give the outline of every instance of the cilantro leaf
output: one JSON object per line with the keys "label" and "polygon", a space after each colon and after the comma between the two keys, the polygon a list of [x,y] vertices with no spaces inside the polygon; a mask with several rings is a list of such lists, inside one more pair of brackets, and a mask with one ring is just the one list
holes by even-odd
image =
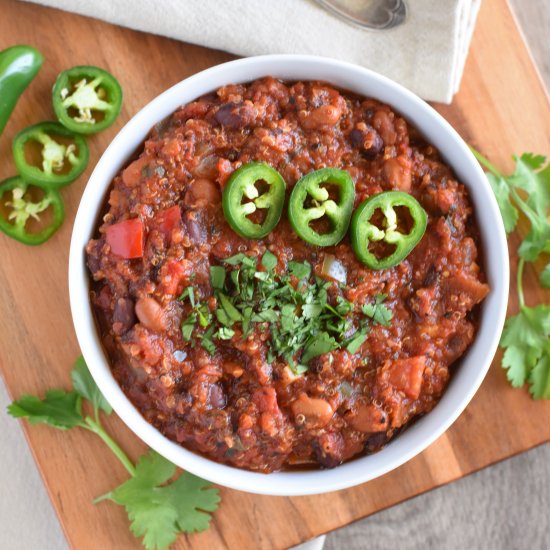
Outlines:
{"label": "cilantro leaf", "polygon": [[192,313],[182,322],[181,329],[183,339],[187,341],[191,340],[192,333],[195,327],[197,320],[197,313]]}
{"label": "cilantro leaf", "polygon": [[519,216],[518,211],[513,204],[510,198],[510,189],[504,177],[495,175],[491,173],[486,173],[486,176],[491,186],[499,207],[503,221],[506,233],[511,233],[516,227]]}
{"label": "cilantro leaf", "polygon": [[484,157],[478,151],[472,150],[478,161],[490,171],[486,175],[496,197],[507,234],[515,229],[518,218],[518,209],[529,219],[531,226],[530,232],[523,241],[519,249],[520,256],[528,261],[536,261],[540,254],[544,252],[550,252],[550,226],[548,222],[548,210],[550,206],[550,163],[546,164],[547,160],[545,156],[526,153],[520,157],[512,156],[516,163],[514,174],[507,176],[503,175]]}
{"label": "cilantro leaf", "polygon": [[393,312],[382,303],[387,299],[387,294],[377,294],[374,303],[364,304],[362,308],[362,312],[376,323],[388,327],[391,325],[391,321],[393,317]]}
{"label": "cilantro leaf", "polygon": [[540,305],[533,308],[523,306],[518,314],[510,318],[506,322],[500,343],[501,347],[505,349],[502,364],[507,371],[507,376],[514,387],[522,387],[527,380],[531,385],[531,392],[536,399],[550,395],[550,379],[548,372],[550,357],[550,306]]}
{"label": "cilantro leaf", "polygon": [[546,349],[546,351],[537,361],[529,377],[530,387],[530,392],[535,400],[541,398],[550,399],[550,349]]}
{"label": "cilantro leaf", "polygon": [[303,363],[307,364],[311,359],[334,350],[338,348],[338,344],[335,339],[325,332],[322,332],[311,338],[306,342],[301,360]]}
{"label": "cilantro leaf", "polygon": [[309,277],[311,273],[311,264],[308,262],[303,262],[289,261],[288,264],[288,268],[291,274],[295,276],[298,280],[304,279]]}
{"label": "cilantro leaf", "polygon": [[367,339],[367,329],[363,329],[359,330],[347,341],[345,346],[346,350],[353,354],[357,353],[361,346]]}
{"label": "cilantro leaf", "polygon": [[540,284],[546,288],[550,288],[550,263],[546,265],[546,266],[540,275]]}
{"label": "cilantro leaf", "polygon": [[71,375],[74,390],[83,398],[90,401],[96,414],[98,410],[102,410],[107,414],[111,414],[112,408],[99,389],[90,373],[84,359],[81,355],[75,362]]}
{"label": "cilantro leaf", "polygon": [[39,399],[38,397],[30,395],[25,395],[8,406],[8,413],[15,418],[25,418],[32,424],[46,424],[58,429],[64,430],[84,425],[84,420],[81,410],[81,398],[79,394],[74,391],[67,392],[63,390],[54,389],[46,392],[44,399]]}
{"label": "cilantro leaf", "polygon": [[210,486],[210,483],[188,473],[183,473],[174,481],[167,484],[174,475],[177,467],[152,450],[146,455],[142,456],[136,466],[135,475],[106,496],[117,504],[124,506],[131,522],[131,530],[138,537],[143,537],[143,544],[147,550],[166,549],[175,541],[179,532],[188,532],[203,531],[209,527],[210,513],[216,510],[220,501],[218,490]]}
{"label": "cilantro leaf", "polygon": [[267,249],[263,256],[261,262],[267,271],[271,271],[276,267],[277,263],[277,257],[272,253],[268,250]]}
{"label": "cilantro leaf", "polygon": [[216,289],[222,290],[225,282],[226,272],[223,266],[217,266],[215,265],[210,267],[210,275],[212,287]]}

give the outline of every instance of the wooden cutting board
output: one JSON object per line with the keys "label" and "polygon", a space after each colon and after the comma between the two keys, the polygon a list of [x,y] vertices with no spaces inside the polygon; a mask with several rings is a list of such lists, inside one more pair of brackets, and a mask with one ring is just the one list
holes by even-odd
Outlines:
{"label": "wooden cutting board", "polygon": [[[53,118],[49,91],[58,72],[77,64],[93,64],[107,68],[119,78],[125,93],[124,109],[115,126],[89,140],[91,160],[87,173],[63,192],[67,213],[64,226],[48,243],[36,248],[26,247],[0,234],[0,346],[0,370],[13,397],[26,393],[43,393],[47,388],[68,386],[71,366],[79,352],[70,317],[67,282],[67,265],[71,228],[83,188],[96,161],[123,124],[144,105],[167,87],[198,71],[232,58],[227,54],[113,26],[95,20],[11,0],[0,0],[0,50],[17,43],[30,43],[46,55],[43,69],[19,103],[0,141],[0,180],[15,173],[9,144],[17,131],[33,123]],[[176,548],[285,548],[339,527],[550,440],[550,402],[532,402],[526,390],[513,390],[507,382],[498,354],[477,396],[449,431],[423,453],[390,474],[356,488],[320,496],[292,498],[256,496],[222,488],[222,503],[208,532],[180,537]],[[451,106],[435,105],[439,112],[453,124],[467,142],[484,152],[502,170],[512,169],[511,154],[529,151],[550,154],[550,113],[548,99],[505,0],[484,0],[460,92]],[[63,433],[43,426],[23,427],[71,547],[82,549],[128,549],[141,547],[129,532],[125,511],[110,502],[94,506],[90,501],[127,479],[125,471],[94,436],[79,429]],[[144,449],[143,444],[113,415],[106,424],[134,460]],[[540,291],[534,271],[527,268],[525,284],[528,303],[550,300],[550,294]],[[510,295],[509,314],[517,311],[517,296],[513,287]],[[513,267],[519,236],[510,237]]]}

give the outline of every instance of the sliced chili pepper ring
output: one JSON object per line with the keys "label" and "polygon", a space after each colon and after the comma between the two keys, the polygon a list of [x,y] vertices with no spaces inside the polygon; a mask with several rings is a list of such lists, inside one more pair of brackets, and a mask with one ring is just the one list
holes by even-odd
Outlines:
{"label": "sliced chili pepper ring", "polygon": [[[69,184],[82,174],[87,165],[89,157],[89,149],[83,137],[75,134],[56,122],[43,122],[24,129],[13,139],[13,154],[16,166],[23,179],[34,184],[43,184],[53,188],[57,188]],[[28,148],[34,143],[40,146],[40,166],[36,166],[30,159]]]}
{"label": "sliced chili pepper ring", "polygon": [[61,73],[57,78],[53,88],[53,104],[54,110],[60,122],[71,131],[84,134],[96,133],[112,125],[120,112],[122,103],[122,90],[118,82],[113,75],[103,69],[92,66],[76,66]]}
{"label": "sliced chili pepper ring", "polygon": [[[355,253],[359,260],[368,267],[376,270],[389,268],[398,264],[407,257],[420,241],[425,232],[427,224],[427,213],[420,204],[412,195],[398,191],[387,191],[368,197],[356,210],[351,221],[351,242]],[[406,207],[412,221],[412,226],[406,234],[398,230],[399,221],[398,215],[393,208]],[[369,249],[369,244],[377,242],[384,242],[394,247],[393,251],[386,256],[380,258]],[[377,210],[381,211],[384,218],[384,229],[371,222]]]}
{"label": "sliced chili pepper ring", "polygon": [[[43,184],[30,184],[19,177],[12,177],[0,183],[0,202],[2,206],[2,214],[0,214],[0,230],[9,236],[25,244],[36,245],[43,243],[53,235],[62,224],[64,217],[64,208],[62,199],[58,191]],[[39,216],[50,207],[52,208],[51,222],[37,232],[30,232],[27,226],[32,220],[41,221]],[[36,203],[30,196],[32,186],[40,189],[42,196]],[[5,197],[5,193],[11,193],[11,197]]]}
{"label": "sliced chili pepper ring", "polygon": [[[286,185],[281,175],[272,167],[264,163],[253,162],[242,166],[231,175],[223,191],[222,203],[225,218],[231,227],[236,233],[245,238],[260,239],[268,235],[276,226],[280,220],[284,204]],[[259,210],[266,210],[262,223],[257,223],[248,217]],[[256,186],[257,182],[265,182],[269,188],[261,194]]]}
{"label": "sliced chili pepper ring", "polygon": [[[289,220],[295,232],[305,241],[315,246],[329,246],[334,245],[341,241],[346,234],[351,218],[355,197],[355,185],[349,173],[344,170],[332,168],[325,168],[310,173],[304,176],[295,184],[290,196],[288,211]],[[317,232],[311,225],[314,220],[321,220],[325,215],[330,224],[329,231],[324,233]],[[338,198],[332,198],[327,186],[334,186],[338,192]],[[310,202],[310,207],[306,204]]]}

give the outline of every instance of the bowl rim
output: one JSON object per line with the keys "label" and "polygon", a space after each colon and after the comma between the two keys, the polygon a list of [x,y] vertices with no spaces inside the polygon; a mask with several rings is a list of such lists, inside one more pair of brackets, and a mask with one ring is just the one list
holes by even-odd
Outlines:
{"label": "bowl rim", "polygon": [[[400,466],[421,452],[442,435],[463,411],[483,381],[496,351],[506,314],[509,280],[509,264],[506,236],[498,207],[486,177],[467,145],[446,120],[430,106],[404,87],[377,73],[350,63],[317,56],[285,54],[248,57],[217,65],[195,74],[174,85],[148,103],[123,126],[104,152],[93,171],[83,193],[73,227],[69,258],[69,289],[72,318],[80,348],[96,383],[119,417],[147,445],[181,468],[215,483],[231,488],[258,494],[289,496],[319,494],[355,486],[380,476]],[[376,97],[399,112],[433,142],[434,137],[446,141],[445,147],[436,146],[469,190],[482,241],[486,275],[492,290],[483,304],[478,332],[441,399],[432,411],[417,421],[380,451],[345,463],[331,470],[285,471],[268,474],[253,472],[222,464],[197,454],[171,441],[145,420],[125,395],[113,377],[98,335],[89,298],[89,283],[83,248],[93,234],[99,210],[113,177],[145,138],[151,127],[171,114],[180,106],[225,84],[249,82],[268,75],[295,80],[322,80],[369,97]],[[456,156],[460,162],[451,163],[448,156]],[[299,74],[319,76],[292,77]]]}

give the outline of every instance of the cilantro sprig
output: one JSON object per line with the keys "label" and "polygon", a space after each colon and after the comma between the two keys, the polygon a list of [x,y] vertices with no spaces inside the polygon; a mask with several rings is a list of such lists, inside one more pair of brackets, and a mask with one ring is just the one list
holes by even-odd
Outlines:
{"label": "cilantro sprig", "polygon": [[266,250],[259,263],[256,258],[240,253],[225,259],[222,265],[210,266],[211,285],[218,305],[206,325],[197,322],[197,312],[206,307],[195,302],[195,290],[189,286],[179,299],[185,300],[189,298],[193,312],[181,323],[183,338],[191,342],[194,336],[201,340],[201,345],[211,354],[215,353],[216,341],[229,340],[240,330],[243,338],[247,338],[257,323],[261,330],[269,330],[267,361],[271,362],[281,356],[295,374],[301,374],[307,371],[309,362],[320,355],[343,348],[355,354],[367,338],[372,323],[389,326],[393,313],[381,303],[386,299],[386,295],[377,295],[374,304],[364,304],[363,317],[358,324],[353,320],[354,305],[338,293],[335,298],[329,299],[329,289],[336,283],[314,276],[311,264],[307,262],[289,261],[285,273],[277,273],[278,257]]}
{"label": "cilantro sprig", "polygon": [[[516,227],[521,212],[528,220],[531,228],[518,249],[519,259],[517,270],[517,287],[519,303],[519,313],[507,319],[499,345],[505,350],[501,364],[507,371],[507,376],[513,387],[521,387],[527,382],[530,387],[530,392],[534,399],[550,399],[550,306],[543,304],[531,307],[526,304],[523,287],[523,275],[526,262],[536,262],[542,255],[550,252],[550,227],[549,218],[550,196],[550,164],[544,156],[525,153],[521,157],[513,156],[516,163],[514,174],[505,176],[487,159],[478,152],[472,149],[473,153],[481,164],[489,170],[486,175],[496,197],[507,233],[511,233]],[[540,274],[541,286],[550,287],[550,262]]]}
{"label": "cilantro sprig", "polygon": [[[182,532],[199,532],[208,528],[212,512],[216,510],[220,501],[218,490],[208,482],[185,471],[175,478],[176,466],[152,450],[140,458],[135,466],[120,447],[107,432],[101,422],[101,412],[110,415],[112,409],[101,393],[90,373],[84,360],[81,356],[76,362],[71,374],[73,389],[69,391],[57,389],[47,391],[43,399],[30,395],[24,395],[7,407],[9,414],[16,418],[25,418],[32,424],[44,424],[63,430],[79,427],[95,433],[111,450],[130,474],[131,478],[112,491],[96,499],[95,504],[108,499],[124,507],[131,523],[130,528],[136,537],[143,537],[142,542],[147,550],[162,550],[168,548]],[[91,415],[86,414],[85,408],[90,410]]]}

